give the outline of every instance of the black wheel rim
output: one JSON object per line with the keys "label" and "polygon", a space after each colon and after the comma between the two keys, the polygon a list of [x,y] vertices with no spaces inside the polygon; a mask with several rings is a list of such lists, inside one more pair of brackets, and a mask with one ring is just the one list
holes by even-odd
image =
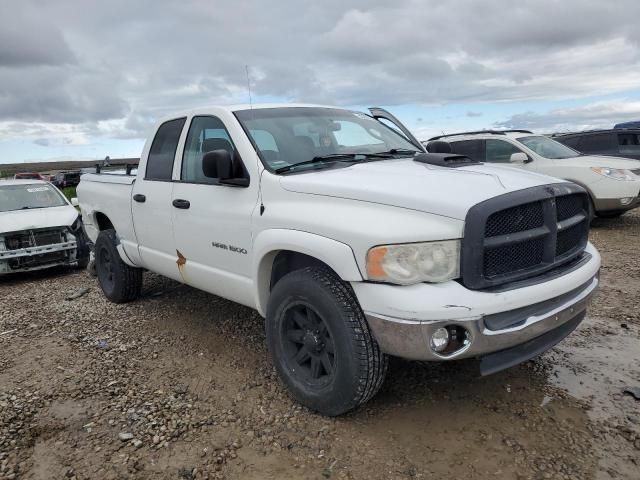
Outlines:
{"label": "black wheel rim", "polygon": [[98,253],[98,258],[97,267],[100,283],[103,289],[109,292],[113,290],[114,284],[115,267],[111,253],[103,246]]}
{"label": "black wheel rim", "polygon": [[323,317],[311,306],[305,303],[298,303],[288,307],[283,313],[283,318],[281,334],[284,352],[288,367],[295,377],[309,385],[321,387],[331,383],[335,375],[336,366],[335,345],[331,334]]}

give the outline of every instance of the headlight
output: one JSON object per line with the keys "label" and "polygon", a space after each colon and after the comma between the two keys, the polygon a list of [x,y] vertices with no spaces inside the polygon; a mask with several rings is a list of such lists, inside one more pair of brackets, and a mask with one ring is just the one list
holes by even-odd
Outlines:
{"label": "headlight", "polygon": [[386,282],[405,285],[423,282],[444,282],[458,277],[460,270],[460,240],[448,240],[446,241],[380,246],[370,249],[367,255],[367,275],[370,280]]}
{"label": "headlight", "polygon": [[591,170],[599,174],[616,180],[625,181],[631,181],[636,180],[636,176],[629,170],[625,169],[618,169],[606,167],[591,167]]}

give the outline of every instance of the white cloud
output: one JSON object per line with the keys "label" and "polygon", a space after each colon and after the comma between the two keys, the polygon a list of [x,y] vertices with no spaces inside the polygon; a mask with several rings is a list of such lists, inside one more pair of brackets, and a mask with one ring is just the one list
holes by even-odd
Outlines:
{"label": "white cloud", "polygon": [[495,127],[506,128],[525,128],[548,132],[575,131],[604,128],[612,128],[615,123],[633,120],[640,120],[640,101],[618,101],[608,102],[598,102],[575,108],[556,109],[545,113],[539,113],[527,112],[514,115],[504,121],[496,123]]}
{"label": "white cloud", "polygon": [[246,101],[245,64],[251,67],[253,96],[344,105],[381,105],[504,102],[576,98],[624,91],[640,87],[640,34],[636,24],[640,14],[640,1],[621,0],[615,4],[585,0],[544,0],[506,4],[500,0],[464,0],[436,1],[328,0],[321,2],[285,0],[267,3],[259,0],[231,1],[179,0],[114,0],[107,2],[21,0],[0,4],[0,17],[6,20],[0,35],[0,123],[0,138],[19,134],[33,139],[66,136],[80,142],[96,137],[127,138],[144,136],[153,120],[171,111],[206,104]]}

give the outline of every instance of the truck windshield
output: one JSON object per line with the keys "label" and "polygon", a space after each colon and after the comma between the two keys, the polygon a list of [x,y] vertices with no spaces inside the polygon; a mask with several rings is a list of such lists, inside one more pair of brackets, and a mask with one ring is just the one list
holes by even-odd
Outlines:
{"label": "truck windshield", "polygon": [[347,110],[316,107],[291,107],[244,110],[235,112],[236,116],[257,147],[263,160],[271,169],[284,171],[289,166],[309,162],[315,158],[357,154],[365,156],[369,154],[390,153],[391,155],[410,156],[416,152],[417,148],[402,136],[366,114]]}
{"label": "truck windshield", "polygon": [[66,201],[63,198],[54,188],[49,185],[43,184],[22,184],[18,185],[0,185],[0,212],[55,207],[67,205]]}
{"label": "truck windshield", "polygon": [[580,156],[580,153],[556,141],[544,136],[529,136],[516,139],[542,157],[550,159],[561,159],[572,158]]}

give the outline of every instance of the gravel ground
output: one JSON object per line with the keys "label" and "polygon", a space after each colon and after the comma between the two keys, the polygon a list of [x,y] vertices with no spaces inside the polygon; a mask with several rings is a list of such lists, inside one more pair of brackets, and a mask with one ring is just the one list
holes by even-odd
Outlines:
{"label": "gravel ground", "polygon": [[143,299],[123,306],[107,303],[94,279],[83,272],[53,271],[0,279],[0,479],[242,478],[247,479],[312,478],[383,479],[429,478],[581,479],[640,478],[640,402],[623,393],[624,387],[640,385],[640,212],[614,220],[596,220],[591,237],[603,255],[602,286],[583,325],[573,335],[539,359],[486,378],[477,378],[475,360],[442,365],[392,359],[388,378],[380,394],[364,408],[337,419],[322,418],[293,403],[276,377],[266,351],[262,319],[250,309],[146,273]]}

